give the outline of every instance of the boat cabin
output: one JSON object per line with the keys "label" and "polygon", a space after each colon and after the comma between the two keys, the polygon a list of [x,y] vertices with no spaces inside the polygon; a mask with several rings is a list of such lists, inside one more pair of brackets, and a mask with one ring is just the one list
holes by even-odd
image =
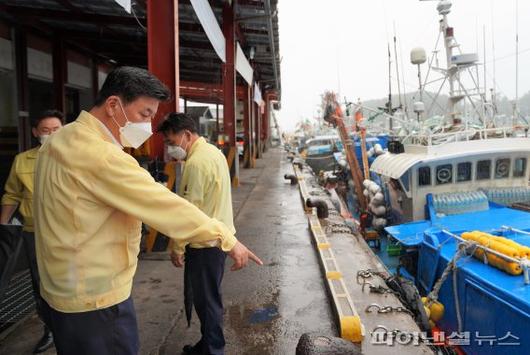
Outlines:
{"label": "boat cabin", "polygon": [[[455,196],[469,192],[482,191],[490,201],[501,202],[508,204],[530,200],[530,190],[529,186],[530,172],[528,165],[530,158],[530,138],[496,138],[453,142],[437,145],[405,145],[405,152],[400,154],[387,153],[378,157],[371,166],[371,171],[379,175],[386,188],[387,205],[391,205],[393,224],[426,219],[426,211],[427,195],[440,196]],[[456,198],[456,205],[464,201]]]}

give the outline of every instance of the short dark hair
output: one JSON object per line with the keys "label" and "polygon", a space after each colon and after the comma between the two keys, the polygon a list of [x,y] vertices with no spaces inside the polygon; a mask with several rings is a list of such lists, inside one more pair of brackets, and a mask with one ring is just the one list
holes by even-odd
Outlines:
{"label": "short dark hair", "polygon": [[31,124],[33,128],[36,128],[43,119],[47,118],[54,117],[58,118],[62,123],[64,119],[64,115],[61,111],[54,109],[49,109],[41,112],[31,120]]}
{"label": "short dark hair", "polygon": [[194,118],[187,114],[174,112],[168,114],[164,120],[160,123],[158,127],[157,132],[162,133],[166,135],[171,132],[172,133],[178,133],[183,130],[187,130],[193,133],[198,133],[198,127],[197,122]]}
{"label": "short dark hair", "polygon": [[166,101],[170,98],[171,94],[169,90],[156,76],[144,69],[126,66],[122,66],[115,69],[109,73],[98,94],[95,101],[95,106],[100,106],[105,102],[107,98],[113,95],[119,96],[126,105],[141,96],[145,96],[156,99],[160,101]]}

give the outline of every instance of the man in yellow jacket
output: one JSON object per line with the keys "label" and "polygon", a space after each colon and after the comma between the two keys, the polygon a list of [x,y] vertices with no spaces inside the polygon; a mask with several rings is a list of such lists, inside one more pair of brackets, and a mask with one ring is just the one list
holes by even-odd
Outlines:
{"label": "man in yellow jacket", "polygon": [[[17,155],[14,160],[7,180],[5,186],[5,193],[2,198],[1,205],[0,224],[8,224],[17,208],[23,219],[23,237],[25,250],[30,272],[37,313],[43,323],[44,319],[42,311],[42,299],[40,295],[39,276],[35,251],[35,239],[34,234],[32,205],[33,197],[35,164],[39,148],[47,139],[52,134],[62,127],[63,114],[59,111],[55,110],[48,110],[43,112],[32,121],[32,135],[40,142],[38,146]],[[53,345],[53,337],[50,330],[44,323],[44,334],[35,347],[33,353],[42,353]]]}
{"label": "man in yellow jacket", "polygon": [[137,267],[142,221],[173,239],[195,242],[217,241],[220,248],[235,260],[234,269],[244,268],[249,258],[261,265],[260,260],[236,239],[230,229],[220,221],[208,217],[196,207],[153,180],[149,173],[140,167],[137,161],[122,150],[123,146],[137,148],[151,136],[151,121],[157,111],[159,102],[169,99],[169,90],[154,76],[141,68],[121,67],[109,73],[96,99],[95,105],[89,112],[83,111],[76,120],[54,135],[39,153],[36,171],[34,201],[37,259],[41,278],[41,289],[59,354],[138,354],[139,346],[136,316],[131,296],[132,281]]}
{"label": "man in yellow jacket", "polygon": [[[236,232],[234,226],[231,193],[231,182],[229,168],[225,157],[219,149],[198,135],[198,123],[191,117],[182,113],[171,113],[159,126],[158,131],[164,134],[165,142],[168,146],[168,155],[177,160],[186,160],[179,189],[179,194],[209,216],[218,219],[228,226],[232,233]],[[187,316],[191,318],[191,306],[193,302],[201,324],[201,339],[194,346],[186,345],[183,350],[184,354],[224,355],[225,338],[223,332],[223,308],[221,290],[221,284],[224,272],[225,256],[217,247],[217,242],[188,243],[184,241],[177,241],[172,252],[172,259],[175,266],[180,267],[185,266],[185,291],[191,288],[191,298],[189,293],[185,293],[185,297]]]}

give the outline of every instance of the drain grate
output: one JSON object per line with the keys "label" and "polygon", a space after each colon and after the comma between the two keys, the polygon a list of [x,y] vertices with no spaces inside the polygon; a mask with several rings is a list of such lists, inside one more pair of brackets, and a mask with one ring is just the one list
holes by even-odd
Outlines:
{"label": "drain grate", "polygon": [[35,304],[29,269],[27,269],[15,275],[11,280],[7,290],[0,304],[0,334],[2,333],[12,326],[33,313],[35,309]]}

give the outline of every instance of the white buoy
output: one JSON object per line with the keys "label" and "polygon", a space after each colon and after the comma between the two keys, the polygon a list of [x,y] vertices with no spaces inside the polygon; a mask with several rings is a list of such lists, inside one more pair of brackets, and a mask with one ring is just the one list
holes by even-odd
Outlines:
{"label": "white buoy", "polygon": [[372,226],[377,229],[381,229],[385,227],[387,224],[387,220],[384,218],[374,218],[372,222]]}
{"label": "white buoy", "polygon": [[382,147],[379,143],[378,143],[374,145],[374,150],[376,155],[378,156],[383,154],[384,152],[383,148]]}
{"label": "white buoy", "polygon": [[380,217],[385,215],[386,213],[386,207],[382,206],[378,206],[376,207],[372,207],[372,211],[376,216]]}
{"label": "white buoy", "polygon": [[384,201],[384,195],[380,192],[378,192],[374,195],[373,200],[373,201],[378,202],[380,203]]}
{"label": "white buoy", "polygon": [[374,194],[374,195],[378,193],[378,192],[382,190],[381,189],[378,185],[374,183],[375,184],[370,185],[369,189],[370,193]]}

